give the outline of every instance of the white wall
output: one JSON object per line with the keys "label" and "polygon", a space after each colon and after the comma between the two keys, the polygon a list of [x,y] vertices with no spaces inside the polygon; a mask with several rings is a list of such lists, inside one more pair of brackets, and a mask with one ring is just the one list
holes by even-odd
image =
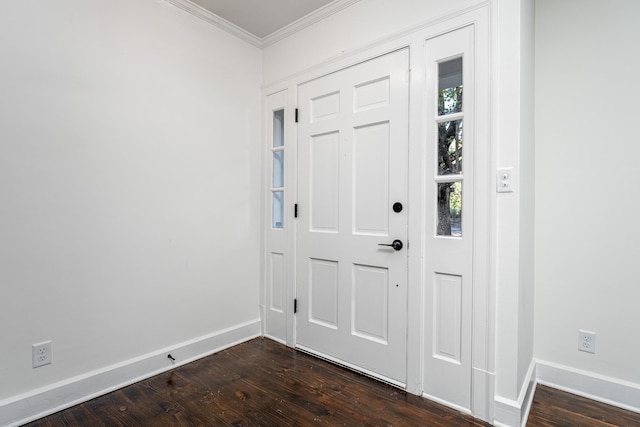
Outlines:
{"label": "white wall", "polygon": [[[259,171],[261,51],[160,0],[59,0],[55,2],[25,0],[3,2],[0,18],[0,232],[0,401],[170,346],[259,318]],[[53,339],[53,365],[31,369],[31,343]]]}
{"label": "white wall", "polygon": [[[635,125],[638,119],[640,60],[638,54],[640,3],[634,0],[599,1],[595,0],[537,0],[536,7],[536,272],[535,352],[538,359],[596,375],[634,383],[640,392],[640,380],[638,326],[640,322],[640,280],[637,272],[640,234],[640,200],[638,196],[638,162],[640,151]],[[595,355],[577,351],[578,329],[593,330],[597,334]]]}
{"label": "white wall", "polygon": [[472,7],[484,2],[483,0],[457,0],[453,1],[431,0],[361,0],[353,5],[283,40],[264,49],[263,62],[263,80],[268,84],[326,61],[340,59],[345,53],[349,53],[395,34],[412,26],[441,18],[446,15]]}

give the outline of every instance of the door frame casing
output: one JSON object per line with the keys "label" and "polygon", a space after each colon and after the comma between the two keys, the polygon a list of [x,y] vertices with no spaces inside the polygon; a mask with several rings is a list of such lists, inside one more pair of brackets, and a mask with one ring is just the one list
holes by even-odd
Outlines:
{"label": "door frame casing", "polygon": [[[424,97],[426,93],[424,44],[428,39],[472,24],[475,36],[476,78],[475,174],[474,191],[473,294],[472,363],[471,372],[472,396],[471,409],[459,408],[487,421],[493,421],[494,387],[495,283],[490,279],[494,273],[495,248],[491,238],[495,225],[491,219],[496,201],[493,185],[494,152],[490,138],[491,122],[490,99],[491,93],[489,72],[491,63],[489,7],[485,4],[472,9],[450,15],[407,30],[385,40],[380,41],[265,86],[264,97],[287,89],[289,112],[286,123],[289,140],[288,154],[290,159],[297,159],[297,128],[293,119],[298,97],[298,85],[399,49],[408,48],[410,66],[409,147],[408,259],[407,344],[407,392],[422,395],[423,385],[423,367],[425,354],[424,329],[426,316],[424,305],[425,276],[423,266],[424,244],[422,218],[425,209],[423,200],[426,168],[424,163],[425,119]],[[291,299],[286,322],[287,328],[285,341],[288,346],[296,347],[295,316],[292,309],[295,296],[295,230],[289,230],[286,260],[287,294]],[[297,194],[297,161],[287,163],[286,184],[290,194]],[[268,225],[270,216],[268,202],[263,196],[263,224]],[[290,200],[285,210],[290,223],[294,221],[292,205],[296,202]],[[266,155],[263,168],[269,170]],[[266,253],[266,242],[263,242],[263,253]],[[263,288],[268,279],[263,275]],[[436,401],[438,396],[428,396]],[[265,180],[263,190],[269,184]],[[449,402],[439,401],[453,407]]]}

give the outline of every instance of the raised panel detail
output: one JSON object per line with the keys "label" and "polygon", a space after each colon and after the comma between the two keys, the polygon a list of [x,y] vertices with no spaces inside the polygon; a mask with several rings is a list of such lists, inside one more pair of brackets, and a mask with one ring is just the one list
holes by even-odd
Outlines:
{"label": "raised panel detail", "polygon": [[338,311],[337,303],[338,299],[338,262],[334,261],[317,259],[310,259],[309,274],[310,299],[309,304],[309,321],[316,324],[328,327],[333,329],[337,329],[338,323],[337,315]]}
{"label": "raised panel detail", "polygon": [[360,127],[354,129],[353,158],[353,175],[354,179],[353,190],[353,232],[357,234],[388,235],[389,223],[389,159],[390,153],[389,122],[383,122]]}
{"label": "raised panel detail", "polygon": [[388,76],[385,77],[357,85],[354,89],[354,110],[355,112],[377,108],[388,105],[390,100],[390,81]]}
{"label": "raised panel detail", "polygon": [[329,232],[338,232],[339,224],[339,195],[340,191],[339,158],[339,132],[311,136],[310,147],[310,200],[310,231]]}
{"label": "raised panel detail", "polygon": [[270,269],[271,273],[270,282],[270,309],[283,314],[283,307],[285,283],[285,279],[284,271],[285,273],[284,255],[281,253],[270,253]]}
{"label": "raised panel detail", "polygon": [[453,275],[442,274],[436,273],[434,277],[434,305],[433,309],[434,319],[433,325],[434,329],[433,333],[434,341],[434,356],[455,363],[460,363],[461,359],[461,352],[462,282],[462,277]]}
{"label": "raised panel detail", "polygon": [[386,345],[388,338],[388,317],[389,313],[388,296],[389,288],[387,268],[359,265],[354,265],[352,279],[352,333],[357,336]]}
{"label": "raised panel detail", "polygon": [[324,120],[326,120],[338,117],[340,110],[340,92],[334,92],[310,99],[310,120],[312,123]]}

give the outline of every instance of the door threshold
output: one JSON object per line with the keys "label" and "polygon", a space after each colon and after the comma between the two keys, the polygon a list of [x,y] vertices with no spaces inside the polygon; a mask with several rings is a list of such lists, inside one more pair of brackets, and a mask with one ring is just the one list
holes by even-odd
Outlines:
{"label": "door threshold", "polygon": [[296,344],[295,349],[302,352],[336,365],[355,372],[399,389],[406,391],[406,383],[400,382],[355,365],[311,349],[302,345]]}

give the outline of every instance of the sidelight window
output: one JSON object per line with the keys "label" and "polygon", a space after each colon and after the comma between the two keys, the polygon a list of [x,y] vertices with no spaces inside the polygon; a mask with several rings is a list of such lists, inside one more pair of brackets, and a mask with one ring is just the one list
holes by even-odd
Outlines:
{"label": "sidelight window", "polygon": [[271,196],[272,200],[272,228],[284,228],[284,181],[285,160],[284,131],[284,108],[273,112],[273,120],[272,124],[273,128],[272,142],[271,146],[272,164]]}
{"label": "sidelight window", "polygon": [[438,68],[437,115],[435,118],[437,131],[436,140],[437,159],[435,184],[437,188],[437,217],[436,235],[462,237],[462,196],[464,175],[463,174],[463,138],[464,122],[463,99],[463,82],[462,57],[439,63]]}

